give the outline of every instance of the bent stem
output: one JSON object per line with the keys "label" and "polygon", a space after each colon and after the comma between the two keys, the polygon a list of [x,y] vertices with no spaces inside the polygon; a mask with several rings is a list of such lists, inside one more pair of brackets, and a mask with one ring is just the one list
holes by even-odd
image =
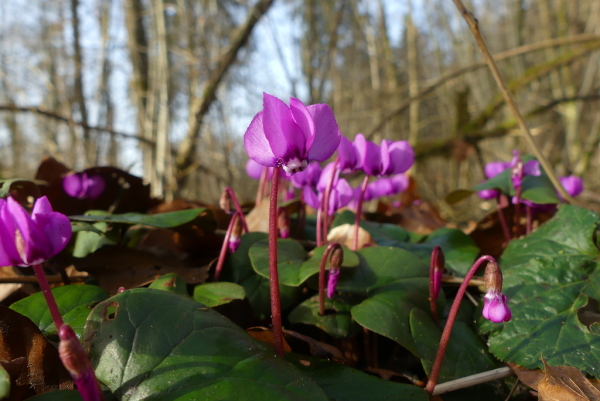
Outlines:
{"label": "bent stem", "polygon": [[230,187],[226,187],[225,189],[229,194],[235,206],[237,213],[239,213],[239,217],[241,220],[243,228],[245,233],[248,233],[249,231],[244,214],[243,213],[241,206],[235,194],[234,190]]}
{"label": "bent stem", "polygon": [[365,176],[365,177],[361,186],[361,190],[359,196],[358,202],[357,203],[357,207],[355,219],[355,234],[353,240],[353,251],[357,251],[358,246],[358,242],[360,222],[360,218],[362,213],[364,196],[367,186],[369,179],[369,175]]}
{"label": "bent stem", "polygon": [[495,263],[495,259],[491,256],[485,255],[479,258],[473,265],[465,277],[457,293],[448,316],[448,318],[442,334],[438,348],[429,377],[426,387],[427,393],[431,396],[437,382],[447,347],[451,333],[459,308],[460,304],[468,286],[469,282],[475,273],[484,262],[491,262]]}
{"label": "bent stem", "polygon": [[330,178],[327,184],[324,196],[323,207],[322,219],[325,221],[321,223],[321,229],[323,232],[322,239],[323,237],[323,245],[327,245],[327,232],[329,228],[329,201],[333,184],[338,174],[337,168],[339,161],[339,157],[337,157],[334,162]]}
{"label": "bent stem", "polygon": [[[507,242],[510,242],[512,238],[504,215],[503,209],[501,206],[501,198],[499,198],[505,196],[500,194],[497,198],[497,209],[498,216],[503,232],[505,238]],[[502,202],[505,203],[507,202]]]}
{"label": "bent stem", "polygon": [[219,280],[220,276],[226,257],[230,239],[235,223],[235,219],[240,218],[240,212],[235,212],[231,220],[225,235],[219,257],[213,278],[213,281],[216,282]]}
{"label": "bent stem", "polygon": [[325,251],[321,260],[320,268],[319,273],[319,315],[324,317],[325,313],[325,266],[330,253],[334,248],[340,247],[339,243],[334,242],[328,245]]}
{"label": "bent stem", "polygon": [[280,167],[274,167],[273,169],[269,216],[269,266],[271,311],[274,347],[277,355],[283,357],[285,353],[283,343],[282,321],[279,284],[277,264],[278,212],[277,204],[278,202],[278,187],[280,171]]}
{"label": "bent stem", "polygon": [[57,332],[64,323],[59,311],[57,304],[53,295],[47,279],[45,273],[41,264],[34,264],[33,267],[41,289],[48,306],[51,315],[57,330]]}

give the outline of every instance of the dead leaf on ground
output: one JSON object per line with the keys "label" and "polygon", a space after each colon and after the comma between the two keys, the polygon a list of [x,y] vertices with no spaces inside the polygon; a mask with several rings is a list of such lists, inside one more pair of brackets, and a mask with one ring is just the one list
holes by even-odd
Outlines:
{"label": "dead leaf on ground", "polygon": [[[330,242],[337,242],[341,245],[353,249],[354,245],[355,231],[356,233],[355,225],[351,224],[343,224],[330,230],[327,236],[327,240]],[[357,249],[361,249],[366,246],[371,246],[375,244],[373,237],[365,230],[361,227],[359,227],[358,238],[358,245]]]}
{"label": "dead leaf on ground", "polygon": [[[343,354],[339,349],[332,345],[318,341],[308,336],[289,330],[284,329],[283,332],[286,339],[293,347],[294,352],[298,353],[309,354],[312,356],[319,358],[331,358],[336,361],[349,366],[351,363]],[[305,349],[301,350],[295,348],[306,348],[307,345],[309,350]]]}
{"label": "dead leaf on ground", "polygon": [[545,371],[538,370],[528,370],[511,363],[508,364],[522,382],[532,388],[538,391],[538,396],[540,401],[600,401],[600,381],[586,378],[584,374],[577,368],[566,366],[549,366],[542,357]]}
{"label": "dead leaf on ground", "polygon": [[[252,337],[257,340],[270,345],[274,347],[274,342],[273,333],[270,329],[263,327],[251,327],[245,331]],[[293,352],[290,346],[284,338],[283,342],[284,342],[283,346],[285,352]]]}
{"label": "dead leaf on ground", "polygon": [[73,389],[73,383],[68,373],[60,361],[57,350],[43,335],[35,324],[28,318],[4,306],[0,306],[0,363],[10,375],[11,383],[10,400],[24,399],[24,397],[60,389]]}
{"label": "dead leaf on ground", "polygon": [[205,281],[208,275],[208,266],[196,267],[191,267],[177,259],[158,256],[148,252],[120,246],[113,245],[103,247],[86,257],[74,260],[74,265],[78,270],[87,272],[97,279],[100,287],[113,295],[117,293],[118,289],[122,286],[129,289],[149,284],[157,278],[168,273],[177,273],[188,283],[201,283]]}

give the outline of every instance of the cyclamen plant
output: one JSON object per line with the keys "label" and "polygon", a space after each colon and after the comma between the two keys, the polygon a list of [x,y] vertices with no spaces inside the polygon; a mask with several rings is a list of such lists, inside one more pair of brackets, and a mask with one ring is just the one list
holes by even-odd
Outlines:
{"label": "cyclamen plant", "polygon": [[279,99],[265,93],[263,97],[263,110],[254,117],[244,136],[244,146],[250,158],[262,166],[273,168],[269,218],[269,270],[271,309],[275,351],[280,356],[284,356],[281,309],[277,263],[277,210],[279,173],[280,167],[289,175],[305,170],[310,161],[323,161],[331,157],[339,145],[341,135],[332,111],[326,103],[306,106],[299,100],[291,97],[289,106]]}

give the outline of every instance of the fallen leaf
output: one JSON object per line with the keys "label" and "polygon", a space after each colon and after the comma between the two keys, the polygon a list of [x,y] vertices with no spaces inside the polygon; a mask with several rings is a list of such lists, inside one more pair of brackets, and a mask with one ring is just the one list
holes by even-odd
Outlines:
{"label": "fallen leaf", "polygon": [[185,263],[177,259],[154,255],[152,253],[116,245],[107,245],[83,258],[74,258],[73,263],[78,270],[87,272],[98,280],[99,286],[111,294],[116,294],[120,286],[130,289],[148,284],[164,274],[171,273],[176,273],[188,283],[201,283],[205,281],[208,275],[208,266],[198,267],[190,267]]}
{"label": "fallen leaf", "polygon": [[10,375],[11,381],[11,394],[10,399],[23,399],[23,397],[61,389],[73,389],[73,384],[71,378],[59,359],[58,350],[46,339],[35,324],[28,318],[4,306],[0,306],[0,363]]}
{"label": "fallen leaf", "polygon": [[[274,341],[273,334],[272,330],[268,329],[264,327],[250,327],[246,331],[249,335],[255,339],[267,344],[274,346]],[[283,346],[285,352],[292,352],[292,350],[284,337],[283,343],[284,342]]]}
{"label": "fallen leaf", "polygon": [[[320,358],[332,358],[338,362],[349,365],[350,363],[339,349],[329,344],[317,341],[311,337],[289,330],[283,330],[286,340],[294,346],[294,343],[302,342],[298,346],[308,345],[309,355]],[[294,352],[307,354],[307,352],[301,352],[294,347]]]}
{"label": "fallen leaf", "polygon": [[544,378],[538,383],[538,396],[540,401],[600,401],[600,390],[589,381],[581,371],[573,367],[565,366],[549,366],[542,357],[545,370]]}
{"label": "fallen leaf", "polygon": [[[337,242],[341,245],[353,249],[354,245],[354,239],[356,230],[354,224],[343,224],[330,230],[327,236],[327,239],[330,243]],[[366,246],[370,246],[375,244],[375,241],[369,233],[361,227],[359,227],[358,238],[358,245],[357,249],[361,249]]]}

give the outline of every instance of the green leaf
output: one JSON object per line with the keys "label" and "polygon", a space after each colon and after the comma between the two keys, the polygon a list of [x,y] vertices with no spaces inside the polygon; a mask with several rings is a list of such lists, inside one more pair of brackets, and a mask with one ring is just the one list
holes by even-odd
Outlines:
{"label": "green leaf", "polygon": [[[438,381],[440,383],[483,372],[497,367],[493,358],[489,353],[486,345],[478,335],[466,324],[460,321],[456,321],[453,327]],[[427,313],[422,310],[415,308],[410,313],[410,325],[413,338],[416,344],[421,361],[426,374],[430,373],[436,355],[442,332]]]}
{"label": "green leaf", "polygon": [[211,283],[207,283],[196,286],[194,290],[193,299],[210,307],[214,307],[219,305],[226,304],[234,300],[241,300],[245,298],[245,292],[244,287],[234,283],[226,282],[215,282]]}
{"label": "green leaf", "polygon": [[353,305],[338,296],[334,300],[325,297],[325,307],[326,313],[323,317],[319,315],[318,295],[306,300],[295,308],[288,317],[291,323],[299,323],[313,325],[321,329],[331,336],[339,338],[345,338],[355,336],[359,331],[359,326],[353,319],[350,312]]}
{"label": "green leaf", "polygon": [[[237,251],[228,258],[222,273],[221,277],[223,281],[230,281],[239,284],[244,287],[246,296],[252,306],[256,316],[260,319],[270,316],[269,280],[254,271],[248,254],[251,246],[258,241],[263,240],[268,237],[266,233],[252,232],[242,236],[240,245]],[[292,306],[296,299],[299,293],[299,288],[282,285],[280,283],[280,292],[282,309],[286,309]]]}
{"label": "green leaf", "polygon": [[383,400],[425,401],[429,399],[426,392],[417,386],[397,383],[381,379],[340,364],[325,360],[294,354],[286,354],[286,360],[292,363],[303,373],[319,385],[331,400],[348,401]]}
{"label": "green leaf", "polygon": [[[82,229],[78,230],[73,252],[74,257],[82,258],[92,253],[107,244],[113,245],[119,240],[114,238],[107,238],[107,232],[110,228],[107,222],[97,222],[91,225],[92,229]],[[107,211],[98,211],[94,210],[89,212],[89,216],[111,216]]]}
{"label": "green leaf", "polygon": [[600,301],[600,272],[598,261],[600,254],[594,243],[594,235],[600,223],[600,216],[588,210],[572,206],[562,205],[554,217],[528,236],[510,243],[501,260],[504,279],[503,291],[507,296],[512,313],[512,321],[497,325],[480,320],[481,330],[491,332],[489,340],[491,352],[502,360],[514,362],[529,369],[541,367],[541,355],[545,358],[549,365],[565,365],[575,367],[594,376],[600,376],[600,325],[596,323],[586,326],[579,321],[578,311],[589,302],[589,296]]}
{"label": "green leaf", "polygon": [[[123,292],[97,305],[92,312],[86,326],[85,337],[89,339],[90,356],[99,381],[111,390],[115,398],[122,401],[137,400],[185,401],[198,400],[320,400],[325,401],[329,399],[316,384],[283,359],[275,356],[271,347],[252,338],[240,328],[210,308],[199,308],[197,302],[163,291],[148,289],[134,289]],[[111,304],[118,308],[113,316],[105,313]]]}
{"label": "green leaf", "polygon": [[[108,298],[108,293],[103,290],[99,287],[91,285],[68,285],[51,289],[56,301],[61,315],[62,315],[64,322],[70,325],[78,336],[81,337],[86,320],[93,306],[99,302]],[[42,292],[37,292],[27,297],[12,304],[10,308],[31,319],[45,336],[57,335],[57,331],[50,314],[49,310]]]}
{"label": "green leaf", "polygon": [[169,228],[179,226],[194,221],[194,224],[204,231],[214,231],[216,228],[216,222],[214,212],[206,208],[197,208],[193,209],[148,215],[148,214],[135,213],[115,214],[103,216],[95,215],[80,215],[68,216],[73,221],[96,222],[104,222],[112,224],[118,223],[136,225],[143,225],[160,228]]}
{"label": "green leaf", "polygon": [[149,288],[152,288],[166,291],[183,296],[189,296],[187,289],[187,285],[184,279],[175,273],[168,273],[158,278],[149,285]]}
{"label": "green leaf", "polygon": [[30,180],[25,179],[15,178],[16,179],[0,180],[1,185],[0,190],[0,198],[5,198],[10,195],[18,198],[24,200],[28,198],[28,196],[32,196],[37,199],[41,194],[38,185],[34,182]]}
{"label": "green leaf", "polygon": [[80,394],[77,390],[58,390],[44,393],[28,398],[27,397],[27,401],[83,401],[83,400]]}
{"label": "green leaf", "polygon": [[8,397],[9,397],[11,384],[10,377],[7,371],[0,364],[0,399],[4,399]]}
{"label": "green leaf", "polygon": [[[309,267],[304,268],[304,262],[307,258],[307,253],[299,242],[291,239],[278,239],[277,244],[279,282],[284,285],[296,287],[300,285],[309,277],[316,272]],[[270,277],[269,270],[269,257],[268,240],[262,240],[253,244],[250,248],[249,255],[252,266],[255,272],[268,279]]]}
{"label": "green leaf", "polygon": [[346,292],[366,296],[367,292],[386,284],[400,279],[418,277],[423,277],[427,278],[429,273],[428,266],[420,259],[413,254],[405,250],[391,247],[367,247],[357,252],[360,259],[360,263],[355,269],[342,269],[337,289],[342,292]]}
{"label": "green leaf", "polygon": [[405,347],[415,355],[419,355],[411,333],[409,317],[410,311],[414,308],[419,308],[425,310],[429,310],[428,291],[429,286],[427,278],[418,277],[414,278],[406,278],[387,285],[378,289],[374,294],[360,304],[352,308],[352,317],[362,326],[370,330],[393,340]]}

